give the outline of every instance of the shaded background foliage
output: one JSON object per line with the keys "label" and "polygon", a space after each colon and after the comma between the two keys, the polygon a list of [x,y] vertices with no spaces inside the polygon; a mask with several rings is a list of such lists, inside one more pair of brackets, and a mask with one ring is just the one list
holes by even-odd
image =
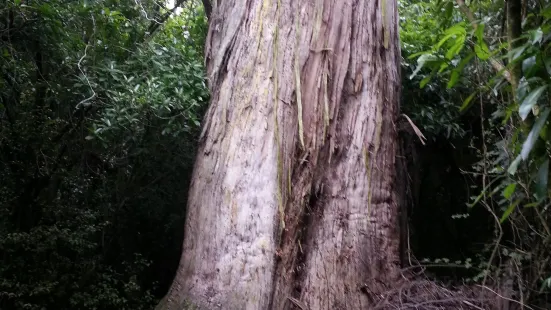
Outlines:
{"label": "shaded background foliage", "polygon": [[0,5],[0,247],[0,309],[150,309],[170,284],[179,259],[186,193],[193,162],[197,131],[208,94],[204,81],[202,53],[207,24],[201,7],[194,1],[183,2],[183,11],[176,18],[169,18],[163,2],[127,0],[83,1],[9,1]]}
{"label": "shaded background foliage", "polygon": [[[180,257],[187,191],[200,123],[209,95],[204,80],[203,49],[207,27],[205,12],[199,1],[177,0],[179,15],[164,2],[152,0],[6,0],[0,4],[0,309],[150,309],[169,287]],[[479,283],[501,288],[503,283],[514,283],[510,297],[545,308],[550,306],[551,272],[550,267],[549,166],[548,86],[551,74],[548,48],[551,35],[551,9],[547,1],[521,0],[522,32],[516,37],[508,36],[506,5],[516,1],[400,0],[403,92],[399,122],[402,194],[407,210],[402,220],[403,265],[450,284]],[[510,83],[493,67],[492,58],[500,62],[517,77],[518,83]],[[414,129],[416,124],[424,138]]]}
{"label": "shaded background foliage", "polygon": [[[494,286],[504,297],[547,309],[551,306],[549,292],[551,282],[549,264],[550,251],[548,162],[550,154],[548,128],[549,98],[546,93],[551,74],[549,63],[549,50],[551,7],[548,1],[484,1],[438,0],[434,1],[402,1],[402,10],[407,16],[401,21],[408,78],[422,88],[425,95],[437,87],[439,96],[451,95],[454,109],[462,117],[450,120],[464,130],[462,147],[454,146],[454,155],[463,158],[467,153],[469,158],[460,173],[469,180],[463,207],[464,215],[455,215],[454,220],[469,221],[467,227],[475,232],[466,239],[467,251],[459,261],[448,264],[449,258],[435,258],[435,251],[423,261],[428,264],[437,264],[476,270],[469,276],[458,279]],[[449,210],[459,205],[453,202],[442,210]],[[422,222],[418,222],[413,228],[413,234]],[[439,157],[442,152],[432,152],[433,156]],[[428,123],[423,119],[418,119],[423,126]],[[412,105],[412,113],[420,109]],[[453,137],[445,143],[455,143]],[[434,242],[424,237],[422,242]],[[433,213],[423,216],[426,221]]]}

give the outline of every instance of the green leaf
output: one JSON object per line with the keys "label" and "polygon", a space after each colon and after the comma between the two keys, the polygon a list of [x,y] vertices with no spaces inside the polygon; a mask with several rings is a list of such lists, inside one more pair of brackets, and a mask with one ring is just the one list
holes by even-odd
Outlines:
{"label": "green leaf", "polygon": [[46,17],[53,17],[54,13],[55,13],[53,8],[48,4],[42,4],[38,9],[41,14],[42,14]]}
{"label": "green leaf", "polygon": [[465,26],[465,22],[460,22],[449,28],[445,31],[445,34],[448,35],[448,34],[455,35],[461,35],[465,36],[466,34]]}
{"label": "green leaf", "polygon": [[520,163],[522,159],[522,158],[519,154],[511,164],[507,171],[509,174],[514,175],[516,173],[518,166]]}
{"label": "green leaf", "polygon": [[478,92],[473,92],[464,102],[462,106],[459,108],[460,112],[461,112],[465,111],[469,106],[470,108],[470,104],[473,99],[477,93]]}
{"label": "green leaf", "polygon": [[463,70],[466,65],[467,64],[468,64],[475,55],[475,53],[471,52],[470,52],[468,56],[462,59],[458,66],[457,67],[458,70]]}
{"label": "green leaf", "polygon": [[482,60],[486,60],[489,59],[490,55],[491,54],[487,45],[482,41],[480,42],[478,42],[474,47],[476,55]]}
{"label": "green leaf", "polygon": [[543,30],[542,32],[541,28],[539,28],[534,31],[533,30],[532,37],[532,43],[533,45],[541,43],[543,36]]}
{"label": "green leaf", "polygon": [[510,215],[515,209],[518,204],[522,200],[520,199],[514,202],[515,203],[510,204],[502,216],[500,220],[500,223],[503,223]]}
{"label": "green leaf", "polygon": [[537,199],[541,201],[547,197],[548,185],[549,162],[549,161],[550,160],[546,159],[539,168],[536,181],[536,195]]}
{"label": "green leaf", "polygon": [[540,203],[538,200],[537,202],[535,202],[529,203],[523,206],[525,208],[529,208],[536,207],[541,204]]}
{"label": "green leaf", "polygon": [[551,277],[549,277],[542,282],[542,286],[540,288],[539,292],[540,294],[544,292],[547,289],[551,289]]}
{"label": "green leaf", "polygon": [[410,59],[410,60],[418,57],[422,55],[430,55],[431,52],[429,51],[423,51],[421,52],[415,53],[410,55],[409,57],[408,55],[408,59]]}
{"label": "green leaf", "polygon": [[418,73],[427,63],[436,61],[437,60],[436,56],[429,54],[422,54],[417,60],[418,65],[414,72],[410,75],[410,79],[413,79]]}
{"label": "green leaf", "polygon": [[545,67],[548,74],[549,75],[551,76],[551,58],[545,58],[544,61]]}
{"label": "green leaf", "polygon": [[453,70],[451,74],[450,79],[447,85],[447,89],[451,89],[458,81],[460,77],[460,74],[458,70]]}
{"label": "green leaf", "polygon": [[485,24],[479,24],[475,32],[475,36],[476,36],[478,43],[483,42],[484,30]]}
{"label": "green leaf", "polygon": [[541,86],[528,94],[523,101],[520,107],[519,108],[519,114],[522,120],[525,120],[526,118],[529,114],[532,109],[532,108],[537,102],[540,96],[541,96],[548,86],[549,85],[543,85],[545,86]]}
{"label": "green leaf", "polygon": [[512,62],[513,61],[519,58],[524,52],[527,47],[528,46],[524,45],[513,49],[509,52],[509,59],[510,57]]}
{"label": "green leaf", "polygon": [[436,44],[435,49],[439,49],[445,42],[457,34],[449,34],[445,36]]}
{"label": "green leaf", "polygon": [[551,6],[548,7],[544,9],[544,10],[540,12],[540,16],[541,15],[546,18],[551,18]]}
{"label": "green leaf", "polygon": [[432,76],[432,74],[431,74],[427,76],[422,79],[420,83],[420,88],[424,88],[429,81],[431,80]]}
{"label": "green leaf", "polygon": [[516,188],[517,183],[511,183],[504,189],[503,194],[504,198],[509,199],[510,199]]}
{"label": "green leaf", "polygon": [[545,110],[536,121],[522,147],[521,154],[523,160],[526,160],[533,147],[539,136],[539,133],[547,120],[550,110],[551,109],[547,108]]}
{"label": "green leaf", "polygon": [[438,71],[438,73],[441,73],[442,72],[449,67],[449,64],[445,62],[442,62]]}
{"label": "green leaf", "polygon": [[[536,64],[536,56],[532,56],[523,60],[522,65],[522,72],[524,72],[525,76],[528,75],[529,72],[532,73],[532,70]],[[530,75],[531,76],[533,74],[530,74]]]}
{"label": "green leaf", "polygon": [[447,59],[451,59],[457,55],[461,51],[464,46],[465,38],[465,36],[459,36],[461,37],[457,38],[453,46],[447,51],[446,56]]}

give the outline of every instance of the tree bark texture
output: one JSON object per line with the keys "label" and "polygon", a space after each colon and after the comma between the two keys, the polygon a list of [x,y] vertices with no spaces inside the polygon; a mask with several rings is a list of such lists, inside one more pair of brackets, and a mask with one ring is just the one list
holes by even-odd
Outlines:
{"label": "tree bark texture", "polygon": [[374,295],[390,287],[397,276],[399,265],[399,227],[395,188],[395,156],[397,145],[397,134],[394,124],[397,115],[400,89],[397,0],[271,0],[213,0],[206,51],[207,70],[212,100],[204,121],[189,197],[182,258],[173,284],[160,309],[181,309],[184,299],[204,309],[366,309],[373,301]]}

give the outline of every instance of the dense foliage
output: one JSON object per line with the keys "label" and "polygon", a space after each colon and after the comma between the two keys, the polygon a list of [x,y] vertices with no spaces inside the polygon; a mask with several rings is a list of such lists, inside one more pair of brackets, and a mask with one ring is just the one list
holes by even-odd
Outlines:
{"label": "dense foliage", "polygon": [[89,1],[67,1],[9,0],[0,4],[0,181],[0,309],[149,309],[166,290],[177,266],[182,233],[186,189],[193,162],[196,134],[208,94],[205,84],[202,54],[207,21],[201,7],[194,1],[185,2],[181,14],[173,18],[172,11],[153,1],[115,0]]}
{"label": "dense foliage", "polygon": [[545,1],[483,1],[438,0],[426,1],[402,1],[404,11],[417,15],[415,19],[403,21],[402,36],[410,70],[407,78],[417,81],[420,88],[430,92],[436,85],[440,85],[439,94],[454,93],[456,111],[473,116],[472,121],[480,124],[475,135],[470,136],[471,148],[475,150],[477,159],[463,174],[475,182],[467,206],[471,215],[478,210],[484,210],[494,231],[476,256],[478,270],[472,280],[499,287],[508,281],[517,293],[514,297],[522,302],[549,308],[550,304],[548,293],[551,288],[551,270],[548,263],[550,252],[549,241],[551,237],[549,207],[549,158],[551,154],[548,122],[549,106],[548,86],[551,79],[549,47],[551,36],[551,5]]}

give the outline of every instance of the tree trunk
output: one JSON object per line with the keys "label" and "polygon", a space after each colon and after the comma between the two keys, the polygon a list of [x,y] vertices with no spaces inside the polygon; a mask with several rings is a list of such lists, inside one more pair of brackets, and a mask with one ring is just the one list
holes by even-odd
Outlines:
{"label": "tree trunk", "polygon": [[364,309],[373,303],[375,296],[393,283],[399,268],[399,228],[395,189],[395,160],[397,133],[393,123],[397,115],[400,84],[397,0],[325,0],[297,1],[225,0],[213,2],[206,52],[207,68],[212,101],[204,121],[189,197],[182,258],[173,285],[159,309],[183,309],[184,299],[204,309],[287,309],[293,306],[305,309]]}

